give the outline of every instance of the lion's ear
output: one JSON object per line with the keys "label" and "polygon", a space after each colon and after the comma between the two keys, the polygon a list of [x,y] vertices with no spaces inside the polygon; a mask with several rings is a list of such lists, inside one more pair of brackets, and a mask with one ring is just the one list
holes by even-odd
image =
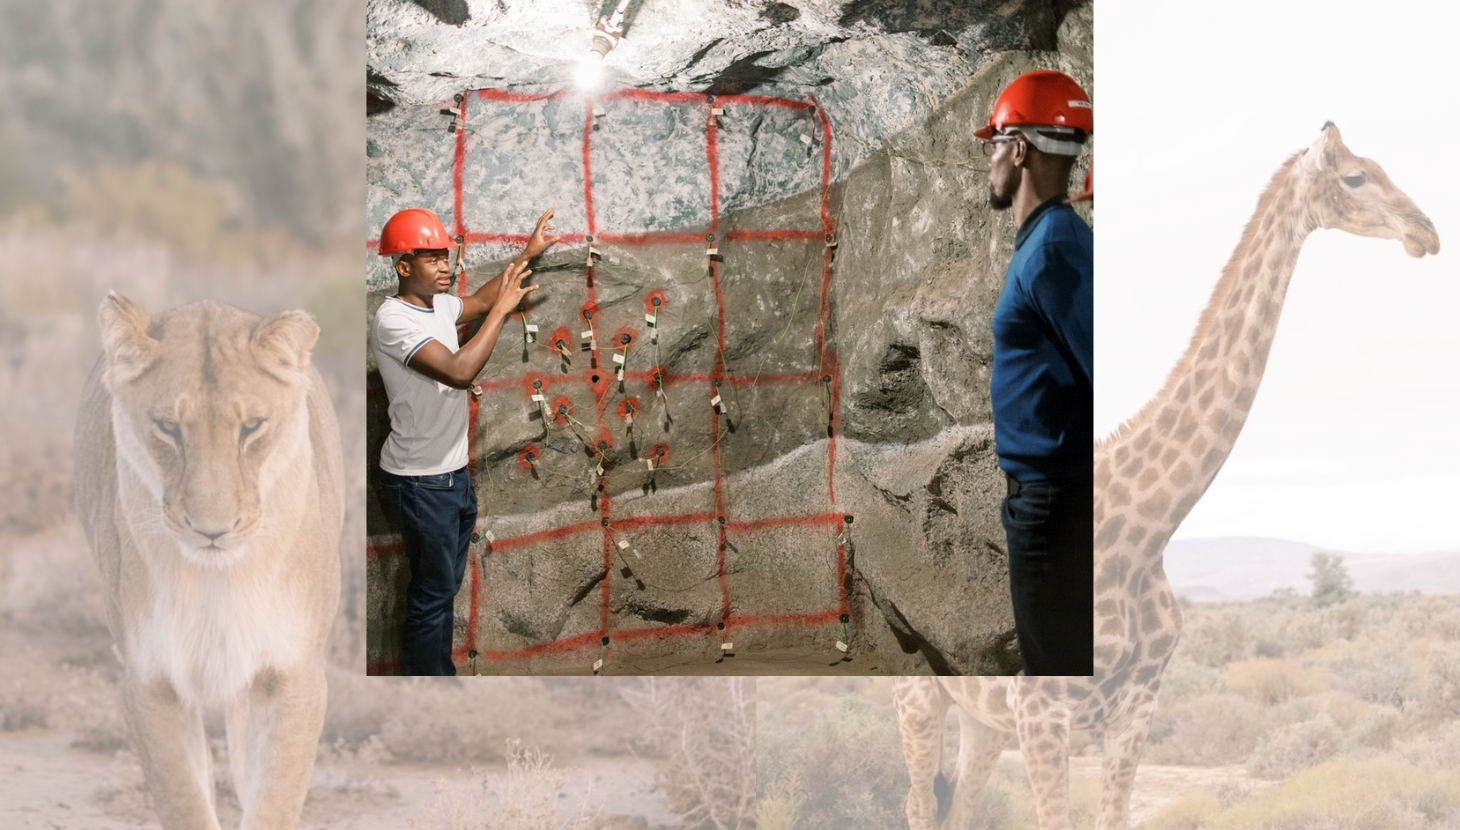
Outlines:
{"label": "lion's ear", "polygon": [[107,366],[105,379],[108,389],[115,391],[117,385],[130,381],[146,370],[155,360],[161,345],[148,334],[149,316],[124,297],[110,290],[99,308],[99,318]]}
{"label": "lion's ear", "polygon": [[286,382],[296,380],[299,374],[308,367],[311,352],[319,337],[319,329],[312,316],[302,311],[293,310],[280,312],[264,320],[253,330],[251,345],[265,369]]}

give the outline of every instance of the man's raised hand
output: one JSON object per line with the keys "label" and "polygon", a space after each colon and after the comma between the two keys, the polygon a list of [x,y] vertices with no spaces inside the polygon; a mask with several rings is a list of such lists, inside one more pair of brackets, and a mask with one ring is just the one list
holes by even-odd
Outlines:
{"label": "man's raised hand", "polygon": [[518,310],[519,306],[528,295],[538,289],[537,285],[522,285],[533,272],[528,270],[526,261],[515,261],[509,265],[502,275],[494,308],[505,317]]}
{"label": "man's raised hand", "polygon": [[539,219],[523,254],[524,259],[531,259],[539,256],[559,241],[557,236],[548,236],[547,232],[555,230],[554,226],[549,223],[555,215],[555,208],[549,208]]}

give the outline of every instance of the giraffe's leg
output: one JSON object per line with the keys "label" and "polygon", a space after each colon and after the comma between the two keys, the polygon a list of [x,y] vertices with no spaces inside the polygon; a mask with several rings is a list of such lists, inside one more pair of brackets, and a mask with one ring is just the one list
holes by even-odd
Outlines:
{"label": "giraffe's leg", "polygon": [[1036,810],[1041,830],[1073,830],[1069,798],[1069,780],[1068,765],[1070,718],[1068,709],[1042,691],[1036,690],[1019,696],[1014,709],[1021,748],[1036,803]]}
{"label": "giraffe's leg", "polygon": [[934,830],[937,823],[938,803],[934,782],[940,773],[944,721],[949,703],[932,677],[900,677],[894,685],[894,701],[911,785],[906,802],[906,813],[910,830]]}
{"label": "giraffe's leg", "polygon": [[1151,719],[1156,710],[1156,689],[1154,684],[1143,691],[1134,704],[1132,715],[1122,723],[1106,725],[1102,765],[1102,790],[1098,826],[1099,830],[1126,830],[1129,822],[1129,804],[1134,778],[1149,730]]}
{"label": "giraffe's leg", "polygon": [[1009,739],[1009,733],[978,721],[971,714],[960,709],[958,713],[960,726],[960,735],[956,777],[951,796],[951,803],[946,817],[941,826],[951,830],[966,830],[971,825],[974,808],[987,783],[992,768]]}

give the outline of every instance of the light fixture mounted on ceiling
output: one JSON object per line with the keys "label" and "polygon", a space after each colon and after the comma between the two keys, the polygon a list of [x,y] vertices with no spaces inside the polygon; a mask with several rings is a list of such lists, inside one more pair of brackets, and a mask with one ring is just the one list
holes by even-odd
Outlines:
{"label": "light fixture mounted on ceiling", "polygon": [[585,92],[594,92],[601,86],[603,74],[603,62],[608,53],[613,50],[623,35],[623,22],[626,10],[632,0],[620,0],[611,16],[600,16],[594,29],[588,52],[580,62],[576,74],[576,82],[579,89]]}

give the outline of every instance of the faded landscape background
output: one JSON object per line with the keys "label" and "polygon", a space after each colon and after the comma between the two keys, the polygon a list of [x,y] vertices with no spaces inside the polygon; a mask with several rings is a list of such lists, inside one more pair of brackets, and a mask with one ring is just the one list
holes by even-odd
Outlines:
{"label": "faded landscape background", "polygon": [[[1328,558],[1304,594],[1291,592],[1243,603],[1186,605],[1187,627],[1162,684],[1161,701],[1132,793],[1132,826],[1146,830],[1454,830],[1460,820],[1460,607],[1453,597],[1352,593],[1341,565]],[[908,780],[890,695],[891,679],[811,678],[760,678],[758,689],[757,781],[759,830],[857,830],[906,826],[902,811]],[[973,830],[1038,830],[1033,801],[1017,742],[1010,742],[982,796]],[[1071,757],[1073,815],[1077,827],[1094,827],[1100,792],[1099,735],[1076,732]],[[942,769],[953,770],[958,735],[950,717]]]}
{"label": "faded landscape background", "polygon": [[[81,388],[100,352],[95,309],[110,288],[151,312],[210,297],[262,314],[297,307],[313,312],[323,332],[313,357],[329,385],[342,429],[346,470],[364,471],[363,294],[359,257],[364,198],[363,2],[63,2],[0,2],[0,274],[0,601],[0,827],[157,827],[119,709],[118,674],[93,563],[72,509],[71,440]],[[364,677],[364,473],[353,477],[342,549],[343,607],[330,644],[330,708],[303,824],[312,828],[575,828],[734,827],[752,808],[753,682],[739,679],[596,681],[495,678],[466,681],[370,680]],[[210,725],[223,824],[238,823],[219,718]]]}

